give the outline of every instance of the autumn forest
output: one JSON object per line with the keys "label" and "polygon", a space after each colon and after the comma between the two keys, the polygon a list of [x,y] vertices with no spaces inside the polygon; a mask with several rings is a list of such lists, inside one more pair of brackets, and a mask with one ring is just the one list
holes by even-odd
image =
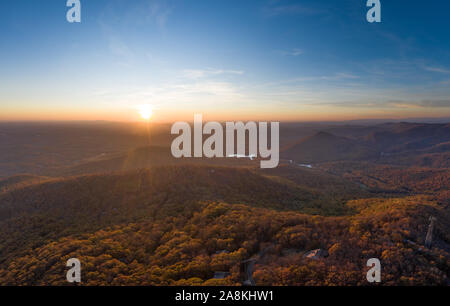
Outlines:
{"label": "autumn forest", "polygon": [[[253,261],[250,276],[255,285],[297,286],[368,285],[366,261],[370,258],[378,258],[382,266],[382,285],[448,285],[450,269],[450,181],[449,172],[450,150],[450,125],[444,124],[395,123],[371,124],[280,124],[280,165],[273,169],[261,169],[257,160],[231,158],[217,159],[176,159],[171,156],[168,125],[152,125],[152,142],[147,144],[146,128],[139,124],[105,123],[59,123],[0,124],[0,140],[5,145],[0,153],[0,285],[66,285],[67,259],[78,258],[82,264],[82,285],[240,285],[249,278],[242,271],[243,263]],[[429,241],[430,218],[434,219]]]}

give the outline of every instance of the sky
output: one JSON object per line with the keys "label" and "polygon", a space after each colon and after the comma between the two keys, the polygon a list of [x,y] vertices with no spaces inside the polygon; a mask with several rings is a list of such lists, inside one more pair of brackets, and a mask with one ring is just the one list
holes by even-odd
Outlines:
{"label": "sky", "polygon": [[139,120],[139,106],[149,104],[153,107],[153,121],[192,120],[194,112],[202,114],[206,120],[278,120],[301,121],[428,117],[450,117],[450,1],[434,1],[381,0],[381,23],[369,23],[366,19],[368,8],[365,0],[249,0],[243,1],[219,0],[81,0],[81,23],[69,23],[66,19],[66,0],[1,0],[0,5],[0,120],[99,120],[132,121]]}

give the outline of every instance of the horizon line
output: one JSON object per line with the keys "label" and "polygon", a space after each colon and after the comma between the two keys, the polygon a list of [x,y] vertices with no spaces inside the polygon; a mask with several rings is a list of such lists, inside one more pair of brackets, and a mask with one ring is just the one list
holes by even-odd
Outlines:
{"label": "horizon line", "polygon": [[[238,121],[247,122],[251,121],[258,122],[269,122],[292,123],[343,123],[348,122],[371,121],[384,121],[386,122],[393,121],[397,122],[417,120],[424,121],[428,120],[435,121],[448,121],[450,124],[450,117],[446,116],[440,117],[411,117],[389,118],[368,118],[348,119],[326,120],[276,120],[278,119],[270,120],[254,120],[250,119],[242,120],[203,120],[206,122],[240,122]],[[172,124],[183,120],[167,121],[150,121],[150,122],[143,120],[118,120],[96,119],[64,119],[62,120],[54,119],[0,119],[0,123],[114,123],[137,124]],[[193,120],[185,120],[182,122],[193,122]]]}

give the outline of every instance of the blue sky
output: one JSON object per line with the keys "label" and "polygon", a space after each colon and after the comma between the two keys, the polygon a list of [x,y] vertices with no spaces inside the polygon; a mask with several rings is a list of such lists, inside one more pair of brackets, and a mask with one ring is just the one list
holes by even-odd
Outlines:
{"label": "blue sky", "polygon": [[207,118],[300,120],[450,116],[450,3],[446,1],[381,0],[382,22],[370,24],[366,20],[366,0],[296,0],[250,0],[242,1],[220,0],[82,0],[82,24],[71,24],[66,22],[66,0],[3,0],[0,7],[0,119],[91,119],[136,120],[136,105],[151,103],[155,109],[155,120],[162,121],[190,117],[194,113],[204,113]]}

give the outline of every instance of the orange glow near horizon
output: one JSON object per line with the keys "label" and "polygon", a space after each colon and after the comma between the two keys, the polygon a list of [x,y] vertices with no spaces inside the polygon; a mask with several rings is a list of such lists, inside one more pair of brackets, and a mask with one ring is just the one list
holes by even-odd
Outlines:
{"label": "orange glow near horizon", "polygon": [[439,118],[450,117],[450,112],[440,109],[409,109],[401,112],[397,112],[387,109],[380,109],[368,111],[357,111],[345,108],[317,107],[299,110],[289,109],[283,110],[267,109],[256,111],[249,109],[214,111],[210,110],[206,111],[187,109],[177,109],[173,110],[163,109],[159,109],[155,110],[151,104],[145,104],[137,107],[119,108],[115,108],[110,110],[100,109],[69,109],[65,108],[51,109],[38,109],[15,110],[11,109],[3,110],[0,114],[0,121],[104,121],[135,122],[150,119],[156,123],[171,123],[177,121],[192,121],[195,113],[203,114],[204,121],[301,121],[305,122],[312,121],[340,121],[364,119],[394,119],[419,118]]}

